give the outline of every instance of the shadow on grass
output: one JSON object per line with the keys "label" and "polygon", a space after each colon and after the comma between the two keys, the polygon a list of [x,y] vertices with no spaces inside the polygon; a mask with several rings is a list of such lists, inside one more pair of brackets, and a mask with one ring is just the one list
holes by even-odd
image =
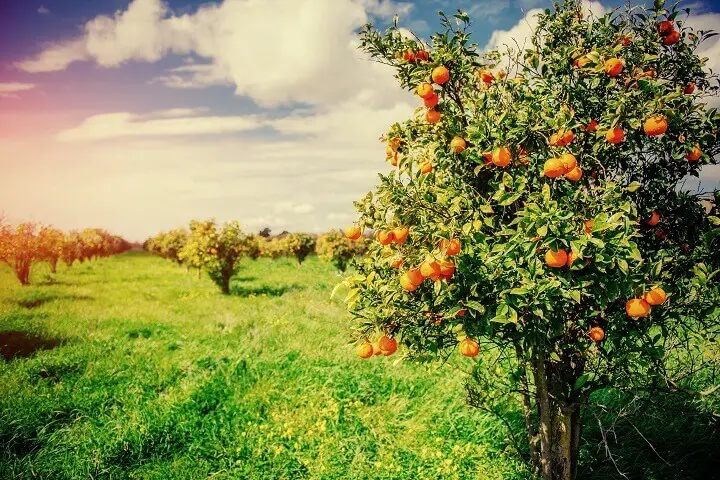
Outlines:
{"label": "shadow on grass", "polygon": [[233,281],[240,282],[249,282],[257,280],[257,277],[253,276],[244,276],[240,277],[233,277]]}
{"label": "shadow on grass", "polygon": [[[647,399],[640,399],[615,392],[601,392],[596,401],[614,412],[623,411],[623,415],[619,416],[615,413],[587,414],[578,478],[591,480],[610,479],[666,479],[707,480],[720,478],[720,419],[709,411],[704,411],[686,395],[666,394]],[[603,425],[602,430],[598,424],[598,419]],[[603,443],[603,434],[607,442]]]}
{"label": "shadow on grass", "polygon": [[10,330],[12,331],[0,331],[0,354],[5,360],[9,361],[18,357],[23,358],[31,355],[40,350],[48,350],[56,348],[62,344],[64,340],[57,338],[44,337],[28,332]]}
{"label": "shadow on grass", "polygon": [[27,295],[22,298],[7,301],[6,303],[15,304],[22,308],[29,309],[34,309],[56,300],[83,301],[90,301],[95,299],[93,297],[85,295],[50,295],[42,293],[32,293],[34,294]]}
{"label": "shadow on grass", "polygon": [[298,285],[295,284],[291,285],[285,285],[278,287],[266,286],[252,287],[240,285],[232,285],[230,295],[241,297],[262,296],[279,297],[288,292],[298,290],[302,287]]}

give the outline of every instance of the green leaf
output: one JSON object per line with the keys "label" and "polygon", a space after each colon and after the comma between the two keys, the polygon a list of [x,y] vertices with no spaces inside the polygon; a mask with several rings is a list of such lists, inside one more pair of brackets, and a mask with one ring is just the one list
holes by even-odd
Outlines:
{"label": "green leaf", "polygon": [[587,373],[582,375],[575,381],[574,386],[574,390],[579,390],[587,381],[589,377]]}

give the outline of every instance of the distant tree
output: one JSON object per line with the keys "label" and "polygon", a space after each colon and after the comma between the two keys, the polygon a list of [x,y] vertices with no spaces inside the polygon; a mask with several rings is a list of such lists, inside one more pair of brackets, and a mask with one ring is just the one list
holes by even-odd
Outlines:
{"label": "distant tree", "polygon": [[35,224],[31,223],[21,223],[15,228],[8,226],[4,226],[0,227],[0,262],[6,263],[13,271],[22,285],[28,285],[30,281],[31,266],[40,258],[40,245],[38,237],[36,233],[37,228]]}
{"label": "distant tree", "polygon": [[271,234],[271,229],[268,227],[266,227],[260,231],[259,234],[262,237],[267,238],[265,239],[270,238]]}
{"label": "distant tree", "polygon": [[301,233],[293,233],[288,235],[282,240],[286,247],[288,253],[295,256],[298,262],[298,265],[301,265],[308,255],[314,252],[315,248],[316,239],[313,235]]}
{"label": "distant tree", "polygon": [[64,235],[61,248],[61,258],[67,267],[71,267],[77,259],[78,260],[81,254],[81,244],[78,232],[74,230]]}
{"label": "distant tree", "polygon": [[321,260],[331,263],[337,267],[341,272],[345,272],[349,263],[355,256],[364,254],[367,249],[368,243],[368,239],[361,236],[355,240],[348,238],[340,231],[334,230],[318,237],[316,244],[316,252]]}
{"label": "distant tree", "polygon": [[63,232],[51,226],[43,226],[38,233],[38,245],[39,249],[38,254],[40,262],[41,261],[47,262],[50,267],[52,273],[56,273],[57,269],[57,264],[61,257],[63,252],[64,236]]}

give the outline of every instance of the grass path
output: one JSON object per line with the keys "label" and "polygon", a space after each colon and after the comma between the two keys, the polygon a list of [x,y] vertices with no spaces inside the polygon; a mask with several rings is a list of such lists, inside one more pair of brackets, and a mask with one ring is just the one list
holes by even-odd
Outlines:
{"label": "grass path", "polygon": [[529,477],[513,455],[504,453],[506,435],[500,422],[464,406],[462,376],[454,366],[433,370],[388,358],[359,361],[348,344],[349,319],[340,300],[328,298],[339,278],[332,268],[312,258],[300,269],[288,260],[249,262],[233,284],[234,294],[224,298],[212,283],[158,258],[133,253],[61,270],[56,275],[36,271],[33,286],[20,288],[7,268],[0,269],[0,334],[19,336],[19,332],[37,335],[34,342],[61,341],[58,347],[0,363],[0,478],[48,478],[231,479],[523,479]]}

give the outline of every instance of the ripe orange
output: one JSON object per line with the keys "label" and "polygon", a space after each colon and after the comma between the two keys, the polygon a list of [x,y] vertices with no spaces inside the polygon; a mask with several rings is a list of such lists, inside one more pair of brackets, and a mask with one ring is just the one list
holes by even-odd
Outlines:
{"label": "ripe orange", "polygon": [[620,127],[616,127],[610,130],[606,134],[606,139],[609,143],[613,144],[617,144],[621,142],[624,138],[624,132]]}
{"label": "ripe orange", "polygon": [[417,60],[422,61],[428,61],[429,59],[429,53],[425,50],[421,50],[417,52],[416,51],[415,57],[416,55]]}
{"label": "ripe orange", "polygon": [[374,354],[375,356],[382,355],[382,351],[379,346],[379,342],[375,342],[373,345]]}
{"label": "ripe orange", "polygon": [[486,162],[486,165],[488,165],[492,164],[492,152],[484,152],[480,155],[482,155]]}
{"label": "ripe orange", "polygon": [[415,291],[419,287],[419,283],[413,282],[411,277],[410,272],[408,272],[400,276],[400,284],[403,289],[410,292]]}
{"label": "ripe orange", "polygon": [[401,257],[398,257],[394,259],[391,265],[392,265],[392,267],[397,269],[398,268],[403,265],[404,261],[405,260]]}
{"label": "ripe orange", "polygon": [[575,182],[581,179],[582,175],[582,170],[578,167],[577,166],[565,174],[565,178],[573,182]]}
{"label": "ripe orange", "polygon": [[573,130],[560,130],[550,136],[550,146],[554,146],[563,147],[568,145],[574,140],[575,136]]}
{"label": "ripe orange", "polygon": [[431,72],[431,77],[434,83],[441,85],[445,83],[449,80],[450,76],[450,72],[446,67],[442,66],[438,66]]}
{"label": "ripe orange", "polygon": [[585,131],[590,132],[595,132],[597,129],[598,123],[597,121],[593,119],[589,124],[583,127]]}
{"label": "ripe orange", "polygon": [[408,235],[409,232],[407,227],[396,227],[396,228],[392,230],[393,238],[394,236],[394,241],[399,244],[403,244],[406,242]]}
{"label": "ripe orange", "polygon": [[467,309],[463,309],[465,308],[458,310],[457,315],[457,316],[462,318],[463,317],[466,315],[467,311]]}
{"label": "ripe orange", "polygon": [[473,340],[469,338],[465,338],[460,342],[459,346],[459,350],[461,354],[467,357],[476,357],[479,352],[479,344]]}
{"label": "ripe orange", "polygon": [[644,294],[644,299],[650,306],[655,306],[663,304],[666,300],[667,296],[664,290],[660,287],[655,287],[649,291]]}
{"label": "ripe orange", "polygon": [[626,301],[626,311],[627,315],[633,318],[640,318],[648,316],[650,312],[650,305],[643,299],[636,298]]}
{"label": "ripe orange", "polygon": [[345,230],[345,235],[348,239],[355,240],[359,239],[362,234],[362,229],[358,226],[351,226]]}
{"label": "ripe orange", "polygon": [[408,278],[412,283],[416,285],[420,285],[423,281],[424,279],[420,271],[420,269],[412,269],[407,272]]}
{"label": "ripe orange", "polygon": [[646,120],[644,124],[644,129],[645,133],[649,136],[657,136],[663,134],[667,131],[668,125],[666,117],[662,115],[653,115]]}
{"label": "ripe orange", "polygon": [[588,220],[587,219],[584,223],[585,231],[586,234],[591,234],[594,226],[594,220],[592,219]]}
{"label": "ripe orange", "polygon": [[572,265],[577,258],[576,254],[572,251],[570,251],[567,256],[567,261],[566,265],[569,267],[572,266]]}
{"label": "ripe orange", "polygon": [[445,260],[439,262],[440,274],[444,277],[449,279],[454,274],[455,268],[455,264],[451,261]]}
{"label": "ripe orange", "polygon": [[378,231],[377,236],[378,242],[383,245],[388,245],[393,242],[394,238],[392,231]]}
{"label": "ripe orange", "polygon": [[438,95],[433,93],[433,94],[426,98],[424,98],[423,102],[425,107],[431,109],[435,107],[439,103],[439,99]]}
{"label": "ripe orange", "polygon": [[592,62],[592,60],[586,56],[582,56],[575,60],[573,64],[574,67],[579,68],[583,68],[588,64]]}
{"label": "ripe orange", "polygon": [[393,338],[386,336],[384,336],[379,339],[378,344],[384,356],[388,356],[393,354],[397,349],[397,341]]}
{"label": "ripe orange", "polygon": [[621,44],[626,47],[631,45],[632,42],[630,37],[628,35],[624,35],[621,40]]}
{"label": "ripe orange", "polygon": [[690,162],[694,162],[698,160],[701,156],[701,151],[698,144],[695,144],[693,149],[691,152],[687,153],[685,158]]}
{"label": "ripe orange", "polygon": [[451,140],[450,145],[451,149],[455,151],[456,153],[460,153],[465,150],[466,146],[466,142],[462,137],[458,136],[456,136]]}
{"label": "ripe orange", "polygon": [[442,114],[441,113],[434,109],[428,109],[425,116],[427,122],[433,124],[431,123],[436,123],[442,118]]}
{"label": "ripe orange", "polygon": [[577,162],[576,158],[573,154],[568,153],[561,155],[560,159],[561,163],[562,163],[566,173],[572,170],[577,166]]}
{"label": "ripe orange", "polygon": [[565,168],[561,159],[557,158],[551,158],[546,161],[544,165],[543,174],[549,178],[557,178],[565,173]]}
{"label": "ripe orange", "polygon": [[694,82],[689,82],[685,88],[684,91],[685,94],[692,94],[695,90],[696,85],[695,84]]}
{"label": "ripe orange", "polygon": [[451,256],[457,255],[461,250],[461,244],[459,240],[455,239],[443,239],[440,244],[440,248],[445,251],[446,255]]}
{"label": "ripe orange", "polygon": [[403,59],[411,63],[415,62],[416,58],[415,54],[412,49],[408,49],[403,55]]}
{"label": "ripe orange", "polygon": [[505,147],[496,147],[492,153],[492,163],[497,166],[501,167],[505,167],[510,163],[511,159],[511,153],[509,149]]}
{"label": "ripe orange", "polygon": [[658,28],[659,35],[665,36],[671,33],[674,29],[674,22],[669,20],[659,22],[657,29]]}
{"label": "ripe orange", "polygon": [[365,342],[360,344],[356,348],[356,353],[360,358],[367,359],[373,356],[374,350],[373,346],[370,342]]}
{"label": "ripe orange", "polygon": [[439,276],[441,271],[440,266],[437,261],[430,262],[426,261],[421,264],[420,271],[424,278],[431,278],[435,276]]}
{"label": "ripe orange", "polygon": [[420,170],[422,174],[427,174],[431,172],[432,170],[432,163],[428,161],[427,161],[420,165]]}
{"label": "ripe orange", "polygon": [[680,38],[680,33],[676,30],[672,30],[668,35],[664,37],[663,42],[663,44],[667,46],[671,46],[678,42]]}
{"label": "ripe orange", "polygon": [[420,84],[416,89],[417,95],[424,99],[428,98],[435,94],[433,86],[429,83],[425,82]]}
{"label": "ripe orange", "polygon": [[390,157],[389,158],[390,162],[392,166],[398,166],[400,156],[397,152]]}
{"label": "ripe orange", "polygon": [[560,249],[556,251],[549,249],[545,254],[545,261],[548,266],[552,268],[561,268],[565,266],[568,261],[568,257],[567,253],[564,249]]}
{"label": "ripe orange", "polygon": [[485,83],[485,84],[489,84],[494,80],[494,76],[493,73],[487,70],[482,70],[479,74],[481,81]]}
{"label": "ripe orange", "polygon": [[589,335],[591,339],[595,342],[599,342],[603,340],[605,337],[605,333],[602,328],[598,327],[594,327],[590,329]]}
{"label": "ripe orange", "polygon": [[570,144],[574,140],[575,136],[574,132],[572,130],[568,130],[563,133],[562,138],[562,145],[560,146],[566,146]]}
{"label": "ripe orange", "polygon": [[658,211],[654,210],[652,211],[650,219],[646,222],[648,226],[653,227],[657,225],[660,221],[661,217]]}
{"label": "ripe orange", "polygon": [[624,66],[621,60],[616,58],[609,58],[604,64],[603,68],[606,74],[611,77],[615,77],[619,75],[623,71]]}

